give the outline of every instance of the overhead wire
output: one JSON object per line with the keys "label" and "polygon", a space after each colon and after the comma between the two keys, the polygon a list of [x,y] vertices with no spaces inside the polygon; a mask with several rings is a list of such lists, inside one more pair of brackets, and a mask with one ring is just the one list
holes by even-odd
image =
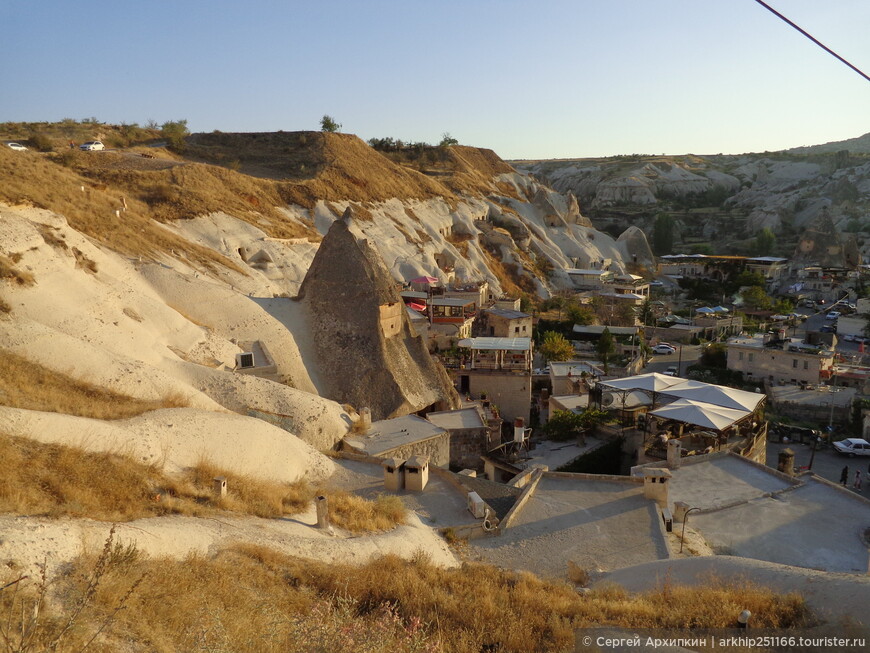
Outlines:
{"label": "overhead wire", "polygon": [[868,81],[870,81],[870,77],[857,67],[831,49],[793,22],[766,3],[761,0],[754,0],[759,4],[805,36],[813,42],[856,72]]}

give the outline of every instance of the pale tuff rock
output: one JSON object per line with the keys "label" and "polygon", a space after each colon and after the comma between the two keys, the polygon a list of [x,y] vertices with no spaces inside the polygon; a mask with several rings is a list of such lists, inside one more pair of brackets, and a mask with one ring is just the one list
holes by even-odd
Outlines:
{"label": "pale tuff rock", "polygon": [[370,406],[373,419],[382,419],[417,411],[435,403],[445,408],[456,406],[458,399],[444,371],[431,357],[422,338],[413,334],[395,283],[375,249],[351,231],[351,212],[349,208],[341,220],[335,221],[322,243],[302,284],[297,300],[306,310],[313,341],[313,364],[320,370],[318,388],[321,395],[358,407]]}
{"label": "pale tuff rock", "polygon": [[841,234],[837,231],[829,211],[823,211],[821,215],[808,225],[800,240],[793,256],[794,261],[810,262],[827,267],[853,267],[860,263],[858,249],[854,237]]}
{"label": "pale tuff rock", "polygon": [[646,266],[655,266],[655,259],[645,234],[638,226],[631,226],[622,233],[616,241],[622,248],[625,261],[640,264]]}

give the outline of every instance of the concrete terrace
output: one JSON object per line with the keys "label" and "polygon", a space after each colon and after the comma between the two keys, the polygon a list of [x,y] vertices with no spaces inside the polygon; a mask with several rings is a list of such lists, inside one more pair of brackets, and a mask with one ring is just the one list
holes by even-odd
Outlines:
{"label": "concrete terrace", "polygon": [[763,498],[759,498],[715,512],[689,515],[692,526],[701,532],[714,550],[760,560],[821,570],[867,574],[870,563],[867,544],[862,539],[863,531],[870,526],[870,501],[813,476],[806,476],[804,484]]}
{"label": "concrete terrace", "polygon": [[656,504],[645,497],[641,484],[628,480],[604,480],[585,475],[545,475],[511,526],[498,537],[472,540],[469,545],[483,560],[506,568],[530,570],[543,576],[565,577],[569,560],[581,568],[613,569],[668,558],[669,554]]}
{"label": "concrete terrace", "polygon": [[870,525],[870,500],[812,474],[789,477],[775,470],[730,453],[717,453],[690,460],[684,459],[680,467],[671,471],[669,503],[681,501],[701,511],[689,514],[689,526],[699,532],[715,552],[783,564],[828,571],[866,574],[870,565],[870,553],[862,535]]}
{"label": "concrete terrace", "polygon": [[[687,503],[690,507],[698,507],[704,510],[714,510],[739,502],[749,501],[792,486],[792,483],[779,476],[769,473],[769,469],[749,464],[743,458],[722,454],[714,456],[697,457],[693,462],[691,458],[684,458],[680,468],[672,471],[673,476],[670,482],[669,500],[671,504],[680,501]],[[650,465],[661,467],[664,463]]]}

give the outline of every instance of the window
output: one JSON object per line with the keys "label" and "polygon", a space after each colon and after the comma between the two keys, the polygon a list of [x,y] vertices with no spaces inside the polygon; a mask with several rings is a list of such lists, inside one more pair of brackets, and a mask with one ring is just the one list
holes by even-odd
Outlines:
{"label": "window", "polygon": [[744,358],[744,352],[740,351],[742,352],[739,352],[739,359],[741,362]]}
{"label": "window", "polygon": [[518,334],[519,332],[519,328],[518,326],[514,328],[516,329],[514,330],[515,334]]}
{"label": "window", "polygon": [[793,359],[793,368],[797,368],[798,366],[798,359]]}
{"label": "window", "polygon": [[523,325],[522,330],[523,333],[527,332],[527,326],[525,325]]}
{"label": "window", "polygon": [[754,358],[754,353],[749,353],[748,356],[748,362],[753,362]]}
{"label": "window", "polygon": [[804,361],[803,365],[803,369],[806,370],[808,370],[808,361]]}

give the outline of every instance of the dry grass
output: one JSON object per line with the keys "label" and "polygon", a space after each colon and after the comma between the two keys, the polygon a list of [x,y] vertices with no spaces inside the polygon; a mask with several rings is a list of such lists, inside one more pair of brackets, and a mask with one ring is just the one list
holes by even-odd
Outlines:
{"label": "dry grass", "polygon": [[[387,531],[406,521],[406,509],[397,496],[381,496],[373,502],[350,494],[322,489],[317,491],[304,480],[291,483],[263,480],[232,473],[203,460],[177,476],[169,477],[153,465],[145,465],[119,453],[94,453],[75,447],[37,442],[0,433],[0,512],[79,517],[108,521],[127,521],[155,515],[176,514],[203,516],[231,512],[267,518],[277,518],[302,512],[311,504],[315,494],[326,494],[329,499],[331,521],[334,526],[356,533]],[[227,496],[219,497],[213,493],[213,480],[216,476],[227,478]]]}
{"label": "dry grass", "polygon": [[[410,562],[389,555],[358,567],[293,558],[263,547],[242,544],[210,558],[195,555],[182,561],[149,559],[128,548],[108,545],[100,559],[82,557],[56,580],[58,605],[48,604],[55,614],[44,614],[43,642],[57,632],[56,615],[70,613],[88,593],[94,568],[102,569],[102,578],[82,612],[79,625],[67,638],[73,651],[124,601],[130,608],[116,613],[93,648],[99,651],[125,650],[140,651],[216,650],[273,651],[441,651],[463,653],[470,651],[536,652],[572,649],[576,627],[609,626],[629,628],[729,628],[741,609],[750,609],[757,627],[792,628],[812,625],[802,598],[796,595],[778,596],[747,582],[723,583],[714,580],[706,587],[686,588],[665,584],[653,592],[634,596],[614,587],[579,595],[568,584],[543,581],[527,573],[518,574],[476,564],[449,571],[435,567],[423,555]],[[29,618],[28,600],[1,594],[0,618],[7,623]],[[146,579],[130,594],[131,585],[144,575]]]}
{"label": "dry grass", "polygon": [[331,524],[336,527],[344,529],[353,533],[374,532],[385,532],[405,523],[407,511],[399,496],[380,494],[374,502],[346,492],[334,491],[322,491],[328,498]]}
{"label": "dry grass", "polygon": [[169,395],[159,400],[142,400],[111,391],[79,379],[49,369],[11,352],[0,350],[4,364],[0,369],[0,404],[18,408],[61,413],[83,417],[108,420],[129,418],[155,409],[187,406],[187,400],[179,395]]}
{"label": "dry grass", "polygon": [[[3,180],[0,190],[0,200],[13,205],[25,203],[56,212],[66,217],[71,227],[124,254],[155,259],[173,251],[200,267],[212,269],[218,266],[241,271],[234,263],[205,247],[194,244],[170,232],[154,222],[152,218],[166,217],[153,212],[147,202],[132,197],[126,188],[108,183],[97,183],[86,175],[87,170],[77,171],[63,167],[40,155],[27,153],[22,157],[9,156],[19,154],[7,148],[0,148],[0,176]],[[127,196],[128,209],[121,219],[116,218],[115,211],[120,209],[120,196]],[[90,157],[91,161],[100,157]]]}
{"label": "dry grass", "polygon": [[35,280],[33,275],[29,272],[16,267],[16,262],[11,258],[0,254],[0,279],[21,286],[25,286],[32,285]]}
{"label": "dry grass", "polygon": [[[0,458],[4,463],[0,470],[0,512],[36,515],[82,517],[105,521],[126,521],[167,514],[202,516],[233,512],[271,518],[302,512],[310,502],[314,491],[304,482],[289,484],[257,480],[229,473],[206,463],[187,470],[178,477],[169,477],[153,465],[145,465],[119,453],[97,453],[70,446],[51,444],[0,434]],[[216,475],[228,478],[229,494],[219,499],[213,494],[212,483]]]}

